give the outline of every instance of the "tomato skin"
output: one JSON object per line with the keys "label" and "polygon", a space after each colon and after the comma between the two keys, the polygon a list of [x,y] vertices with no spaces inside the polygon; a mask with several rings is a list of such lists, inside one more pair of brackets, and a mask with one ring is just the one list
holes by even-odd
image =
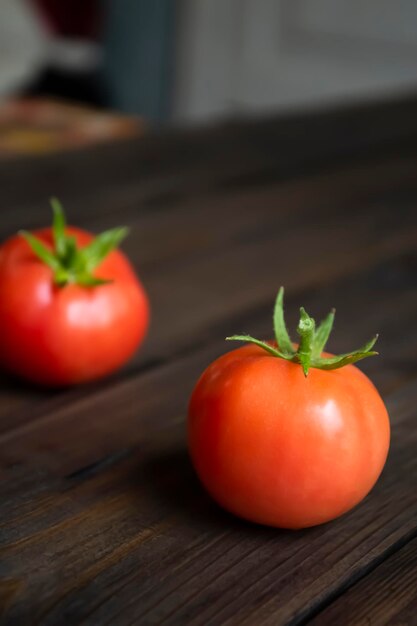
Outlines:
{"label": "tomato skin", "polygon": [[278,527],[296,529],[320,524],[336,518],[358,504],[372,488],[382,471],[388,452],[390,436],[389,418],[384,403],[370,380],[353,365],[330,371],[311,369],[306,379],[299,365],[271,356],[257,346],[249,345],[226,354],[212,363],[198,381],[190,401],[188,424],[189,450],[197,473],[211,496],[227,510],[250,521]]}
{"label": "tomato skin", "polygon": [[[126,257],[118,250],[112,251],[97,268],[94,276],[112,280],[109,284],[93,287],[84,287],[74,284],[58,287],[54,285],[52,270],[36,257],[23,237],[15,236],[6,241],[0,248],[0,367],[9,372],[36,383],[49,386],[64,386],[93,380],[108,374],[121,366],[131,357],[146,333],[149,316],[149,308],[146,294]],[[66,234],[75,236],[78,247],[83,247],[92,241],[93,235],[74,227],[66,227]],[[35,236],[52,249],[52,232],[50,228],[33,232]]]}

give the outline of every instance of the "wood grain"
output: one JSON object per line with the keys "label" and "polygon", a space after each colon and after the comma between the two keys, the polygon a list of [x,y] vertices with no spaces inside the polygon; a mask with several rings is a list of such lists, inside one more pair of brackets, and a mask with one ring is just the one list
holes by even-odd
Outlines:
{"label": "wood grain", "polygon": [[191,471],[183,447],[182,431],[162,434],[131,448],[127,456],[105,471],[58,480],[46,475],[37,477],[35,490],[29,485],[1,499],[3,546],[1,553],[2,567],[21,589],[8,611],[9,623],[18,623],[30,605],[37,620],[44,624],[59,623],[64,614],[75,624],[88,616],[92,623],[167,623],[171,624],[262,623],[273,624],[304,619],[310,611],[352,580],[379,564],[385,555],[406,542],[416,531],[417,504],[415,494],[415,482],[417,475],[415,416],[417,387],[415,383],[391,396],[387,400],[393,424],[393,443],[388,464],[382,478],[370,496],[354,511],[333,523],[307,531],[287,532],[255,527],[235,519],[215,507],[202,491]]}
{"label": "wood grain", "polygon": [[[187,409],[187,401],[198,376],[213,359],[229,349],[223,338],[230,332],[247,330],[262,337],[270,337],[272,300],[231,324],[226,318],[223,326],[217,326],[218,337],[207,346],[198,344],[195,349],[147,371],[114,381],[110,387],[106,382],[90,387],[88,392],[72,391],[47,397],[30,411],[20,408],[3,415],[0,436],[0,467],[23,461],[27,458],[36,459],[37,465],[51,468],[63,475],[74,472],[122,449],[142,442],[171,427],[173,423],[182,423]],[[381,335],[379,348],[383,356],[364,362],[361,366],[372,378],[383,393],[388,393],[417,375],[417,364],[413,356],[417,351],[417,329],[413,323],[417,316],[417,290],[410,287],[408,282],[417,261],[417,256],[398,257],[332,285],[331,289],[318,293],[314,290],[287,299],[289,326],[295,328],[298,306],[302,303],[320,319],[334,305],[339,308],[334,335],[331,344],[335,352],[344,351],[361,343],[378,331]],[[61,446],[62,432],[66,432],[66,447]],[[395,281],[384,278],[390,275],[395,275]]]}
{"label": "wood grain", "polygon": [[[150,295],[153,311],[149,339],[124,372],[134,371],[151,363],[162,362],[211,338],[218,337],[218,329],[230,318],[230,330],[248,312],[272,300],[279,284],[287,284],[289,294],[302,291],[306,286],[323,286],[355,271],[369,263],[375,263],[398,252],[404,253],[417,247],[417,213],[413,199],[417,197],[417,190],[409,190],[412,163],[408,162],[401,167],[357,167],[328,176],[302,178],[296,182],[277,185],[272,185],[244,194],[240,191],[220,195],[199,207],[186,203],[177,209],[139,216],[127,243],[126,250],[144,280]],[[19,407],[31,406],[32,412],[25,412],[28,419],[51,393],[43,394],[36,390],[22,394],[20,385],[13,387],[6,380],[0,415],[6,412],[15,415]],[[381,197],[380,179],[383,187],[391,181],[390,196]],[[54,394],[53,399],[57,407],[63,402],[63,396]],[[75,391],[77,397],[84,392]]]}
{"label": "wood grain", "polygon": [[[0,174],[0,211],[10,211],[10,203],[26,207],[26,218],[32,212],[34,205],[45,202],[45,195],[55,194],[62,196],[64,200],[83,196],[104,197],[107,191],[128,186],[139,181],[149,184],[161,185],[162,181],[182,181],[188,187],[203,183],[206,188],[214,181],[218,185],[242,184],[243,180],[262,180],[280,173],[281,177],[298,176],[302,170],[320,170],[332,163],[354,157],[372,156],[377,158],[381,153],[398,155],[410,150],[415,152],[417,125],[415,117],[417,97],[411,93],[408,98],[371,102],[343,109],[339,107],[322,111],[276,117],[228,122],[214,126],[171,131],[143,137],[139,140],[120,142],[116,148],[110,145],[81,151],[36,158],[26,158],[2,163]],[[166,187],[162,186],[159,191],[165,192]]]}
{"label": "wood grain", "polygon": [[417,539],[413,539],[390,557],[356,585],[342,595],[326,609],[320,613],[309,623],[316,626],[331,624],[354,624],[360,626],[396,626],[402,624],[410,625],[416,623],[417,589]]}
{"label": "wood grain", "polygon": [[[83,153],[9,163],[0,168],[0,235],[44,222],[44,199],[53,192],[69,201],[74,219],[81,225],[97,230],[114,224],[115,215],[132,227],[125,249],[144,280],[153,303],[153,324],[147,343],[125,370],[105,381],[72,390],[42,391],[3,377],[0,386],[0,619],[7,626],[69,624],[239,626],[378,623],[412,624],[416,574],[417,464],[416,458],[417,354],[417,129],[414,100],[402,101],[313,116],[250,122],[164,134]],[[280,283],[286,284],[288,326],[294,327],[300,303],[319,319],[334,305],[338,309],[331,349],[344,352],[379,331],[381,356],[362,364],[385,398],[392,421],[392,447],[388,463],[374,491],[353,511],[332,523],[306,531],[289,532],[249,525],[218,509],[200,487],[187,458],[184,422],[190,390],[206,364],[227,349],[222,337],[231,332],[245,331],[269,337],[272,300]]]}

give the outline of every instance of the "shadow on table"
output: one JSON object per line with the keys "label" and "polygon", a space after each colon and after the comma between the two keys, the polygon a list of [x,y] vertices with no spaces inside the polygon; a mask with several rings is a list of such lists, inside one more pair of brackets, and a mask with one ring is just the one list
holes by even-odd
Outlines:
{"label": "shadow on table", "polygon": [[175,448],[153,455],[143,463],[137,478],[141,481],[141,487],[145,490],[148,502],[153,506],[161,509],[164,513],[175,516],[182,525],[192,525],[194,529],[199,526],[203,530],[209,526],[213,529],[243,533],[253,533],[253,528],[256,527],[258,536],[275,536],[282,531],[273,528],[263,527],[238,518],[220,507],[215,502],[207,493],[201,484],[193,468],[186,448]]}
{"label": "shadow on table", "polygon": [[151,456],[140,467],[140,476],[141,486],[145,489],[147,497],[153,505],[171,514],[177,515],[185,521],[189,521],[195,524],[211,522],[218,524],[226,524],[231,516],[216,505],[203,488],[196,475],[190,461],[187,450],[182,448],[168,450]]}

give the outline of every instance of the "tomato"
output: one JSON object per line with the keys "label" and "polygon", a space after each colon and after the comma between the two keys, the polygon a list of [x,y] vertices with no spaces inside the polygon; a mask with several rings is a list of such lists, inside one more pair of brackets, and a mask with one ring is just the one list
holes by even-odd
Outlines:
{"label": "tomato", "polygon": [[[276,341],[266,344],[253,340],[258,345],[248,345],[225,354],[211,364],[198,381],[190,401],[188,424],[189,449],[196,471],[207,490],[220,505],[234,514],[251,521],[278,527],[296,529],[320,524],[336,518],[358,504],[372,488],[382,471],[388,452],[390,433],[388,414],[381,398],[373,384],[352,362],[373,354],[369,349],[349,354],[350,362],[337,370],[335,362],[348,359],[346,355],[335,357],[323,352],[310,360],[315,364],[304,372],[299,352],[291,345],[294,353],[278,357],[271,351],[278,350]],[[316,349],[321,348],[333,320],[328,320]]]}
{"label": "tomato", "polygon": [[[51,386],[64,386],[96,379],[117,369],[130,358],[143,338],[148,325],[149,309],[146,294],[127,258],[114,247],[125,233],[120,229],[104,233],[96,238],[88,232],[72,227],[66,227],[58,210],[56,217],[61,223],[26,236],[18,235],[8,240],[0,247],[0,366],[5,370],[35,383]],[[57,246],[61,246],[61,256],[67,254],[67,262],[58,262]]]}

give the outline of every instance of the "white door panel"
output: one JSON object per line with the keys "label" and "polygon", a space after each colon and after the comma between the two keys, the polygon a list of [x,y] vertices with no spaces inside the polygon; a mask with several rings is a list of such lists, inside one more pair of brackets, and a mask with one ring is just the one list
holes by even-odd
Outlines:
{"label": "white door panel", "polygon": [[198,119],[239,112],[253,112],[290,107],[303,107],[369,97],[377,93],[386,93],[413,88],[417,83],[417,0],[245,0],[185,0],[181,52],[179,59],[179,78],[175,110],[177,118]]}
{"label": "white door panel", "polygon": [[360,40],[367,46],[373,43],[393,43],[401,46],[406,45],[417,46],[417,2],[413,0],[294,0],[285,3],[288,7],[288,14],[290,18],[300,31],[322,34],[328,33],[334,35]]}
{"label": "white door panel", "polygon": [[182,0],[183,11],[179,18],[178,34],[179,42],[176,64],[176,83],[174,109],[175,117],[187,119],[211,117],[229,111],[233,106],[231,99],[237,88],[236,82],[237,78],[236,70],[239,65],[239,45],[238,38],[241,30],[236,26],[237,8],[236,0]]}

